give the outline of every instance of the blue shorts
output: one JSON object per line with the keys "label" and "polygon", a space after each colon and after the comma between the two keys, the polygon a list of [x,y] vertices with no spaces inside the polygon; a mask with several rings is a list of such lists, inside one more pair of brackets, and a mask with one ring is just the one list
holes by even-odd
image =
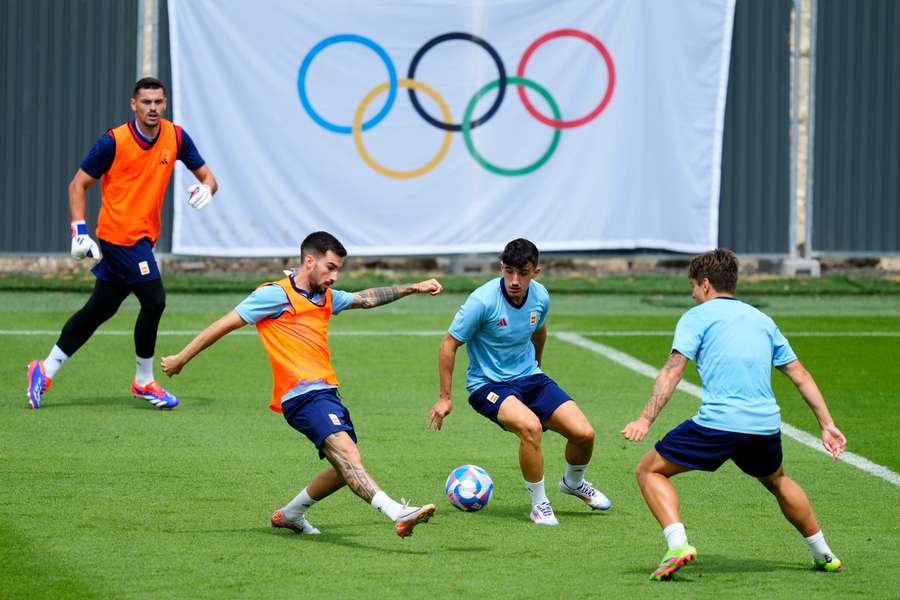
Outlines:
{"label": "blue shorts", "polygon": [[101,239],[99,243],[102,257],[99,263],[92,268],[94,275],[101,280],[117,283],[131,284],[157,280],[161,278],[153,251],[153,246],[147,238],[138,241],[134,246],[123,246],[112,244]]}
{"label": "blue shorts", "polygon": [[656,451],[668,461],[688,468],[706,471],[715,471],[729,458],[745,473],[754,477],[765,477],[774,474],[782,464],[783,458],[780,432],[768,435],[748,434],[711,429],[697,424],[689,418],[666,434],[655,446]]}
{"label": "blue shorts", "polygon": [[357,439],[349,412],[342,403],[335,388],[312,391],[291,398],[281,403],[284,419],[295,429],[307,437],[319,451],[319,458],[325,458],[321,448],[324,441],[330,434],[345,430],[356,444]]}
{"label": "blue shorts", "polygon": [[505,382],[492,382],[476,389],[469,397],[469,403],[477,412],[493,421],[503,428],[497,418],[500,406],[507,397],[514,396],[524,403],[539,419],[542,424],[548,419],[559,406],[572,398],[564,391],[549,377],[542,372],[528,377]]}

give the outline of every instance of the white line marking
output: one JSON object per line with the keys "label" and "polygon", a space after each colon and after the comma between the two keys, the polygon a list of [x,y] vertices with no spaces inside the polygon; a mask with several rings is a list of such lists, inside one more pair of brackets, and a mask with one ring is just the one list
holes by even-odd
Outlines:
{"label": "white line marking", "polygon": [[[570,334],[574,335],[600,337],[669,337],[673,336],[673,331],[651,330],[599,330],[595,331],[577,331],[567,332],[555,331],[554,335]],[[900,337],[900,331],[837,331],[833,332],[819,331],[817,332],[783,332],[790,337]],[[434,336],[443,335],[446,331],[442,330],[402,331],[341,330],[329,332],[332,336]],[[34,329],[0,329],[0,335],[9,336],[29,336],[58,335],[60,330]],[[195,336],[199,330],[172,330],[158,332],[158,336]],[[92,335],[121,336],[133,336],[133,330],[98,330]],[[256,335],[255,331],[247,330],[239,330],[228,335]]]}
{"label": "white line marking", "polygon": [[[447,332],[443,330],[425,331],[372,331],[362,330],[356,331],[349,330],[345,331],[329,331],[329,336],[345,337],[349,336],[372,337],[402,336],[423,337],[443,335]],[[60,330],[16,330],[0,329],[0,335],[15,336],[59,336]],[[190,330],[173,330],[169,331],[158,331],[157,336],[171,336],[175,337],[182,336],[191,337],[197,335],[200,331]],[[132,336],[134,331],[128,330],[98,330],[92,336]],[[250,328],[229,333],[228,336],[257,336],[255,328]]]}
{"label": "white line marking", "polygon": [[[576,333],[555,333],[554,337],[601,355],[633,371],[652,379],[656,378],[658,369],[639,360],[630,355],[600,343],[589,340]],[[900,476],[889,468],[876,464],[861,456],[845,451],[839,459],[877,477],[900,487]],[[782,433],[804,445],[830,456],[821,444],[818,438],[782,421]],[[693,384],[683,381],[677,385],[679,389],[698,398],[702,397],[701,388]]]}

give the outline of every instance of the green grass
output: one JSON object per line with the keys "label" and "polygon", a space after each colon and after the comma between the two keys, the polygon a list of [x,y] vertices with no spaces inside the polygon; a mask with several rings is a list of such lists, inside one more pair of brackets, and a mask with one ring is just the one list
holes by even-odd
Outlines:
{"label": "green grass", "polygon": [[[134,361],[130,336],[96,336],[64,367],[40,411],[26,409],[23,364],[46,353],[63,323],[86,299],[81,293],[0,292],[0,329],[50,330],[51,335],[1,335],[0,381],[5,391],[0,412],[0,597],[105,598],[455,597],[476,595],[509,598],[623,597],[895,598],[900,587],[900,488],[785,438],[785,466],[809,494],[831,544],[848,566],[837,576],[812,572],[806,547],[761,486],[729,465],[714,474],[692,473],[675,478],[688,531],[701,556],[669,585],[646,581],[664,551],[663,539],[633,480],[633,467],[652,443],[628,444],[617,432],[640,411],[652,382],[594,354],[551,337],[545,355],[545,370],[575,397],[598,431],[597,446],[589,476],[615,503],[609,514],[591,514],[577,501],[553,490],[564,465],[560,437],[548,432],[544,444],[550,495],[562,524],[553,530],[534,527],[527,519],[528,501],[517,465],[516,440],[473,412],[465,400],[462,358],[456,368],[455,408],[440,434],[425,429],[425,417],[437,393],[436,347],[463,295],[408,299],[371,311],[348,311],[333,322],[332,354],[368,469],[389,495],[438,504],[436,517],[407,540],[397,538],[385,518],[344,490],[315,507],[308,516],[324,535],[308,539],[268,527],[268,514],[291,498],[322,465],[309,443],[266,408],[272,384],[267,359],[254,335],[232,335],[200,355],[170,386],[184,404],[174,412],[157,412],[127,394]],[[897,416],[900,386],[894,372],[900,338],[796,337],[790,341],[818,380],[854,452],[897,470],[900,453]],[[554,295],[550,331],[611,332],[631,330],[670,332],[690,298],[647,295],[570,295]],[[900,298],[857,295],[835,298],[764,296],[749,298],[772,314],[787,333],[810,331],[900,331]],[[464,462],[485,466],[497,485],[492,505],[479,514],[464,514],[449,507],[441,490],[448,471]],[[198,331],[244,296],[233,294],[171,294],[161,329]],[[670,334],[647,337],[601,335],[593,338],[658,365],[668,352]],[[815,434],[815,425],[800,398],[774,375],[786,421]],[[698,400],[678,392],[650,433],[655,438],[695,412]],[[137,307],[131,298],[101,331],[131,330]],[[157,354],[176,352],[190,336],[161,336]],[[434,331],[435,336],[352,336],[360,331]]]}
{"label": "green grass", "polygon": [[[881,277],[827,274],[819,278],[758,275],[743,277],[739,285],[743,294],[777,296],[900,296],[900,277],[886,275]],[[555,294],[683,295],[689,287],[685,273],[667,274],[616,274],[585,276],[578,273],[547,267],[541,279]],[[234,292],[241,293],[256,287],[266,276],[257,274],[199,275],[179,273],[166,273],[166,286],[169,292],[215,294]],[[52,291],[89,292],[94,286],[94,277],[88,272],[76,274],[39,275],[8,273],[0,274],[0,291]],[[350,269],[342,276],[341,283],[348,289],[360,289],[419,280],[437,275],[433,273]],[[497,273],[471,275],[439,275],[445,290],[452,293],[465,293],[497,275]],[[276,269],[269,277],[278,279],[282,275]]]}

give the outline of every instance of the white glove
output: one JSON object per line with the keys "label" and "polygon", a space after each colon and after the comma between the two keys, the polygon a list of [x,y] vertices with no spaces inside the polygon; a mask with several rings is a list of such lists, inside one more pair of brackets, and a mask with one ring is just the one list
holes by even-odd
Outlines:
{"label": "white glove", "polygon": [[73,258],[80,260],[89,257],[99,259],[101,258],[101,253],[98,244],[87,234],[85,221],[76,221],[71,223],[71,230],[72,236],[70,253]]}
{"label": "white glove", "polygon": [[197,183],[192,185],[187,188],[189,195],[188,203],[195,209],[200,209],[210,203],[213,197],[209,186],[205,184],[201,184]]}

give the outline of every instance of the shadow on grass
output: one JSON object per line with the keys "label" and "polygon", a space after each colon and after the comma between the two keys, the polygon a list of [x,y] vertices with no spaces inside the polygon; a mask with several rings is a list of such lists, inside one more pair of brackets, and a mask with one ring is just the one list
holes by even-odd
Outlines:
{"label": "shadow on grass", "polygon": [[[669,583],[694,583],[706,576],[713,576],[717,574],[736,573],[806,572],[811,570],[805,564],[799,563],[764,559],[746,558],[737,555],[727,556],[712,554],[703,554],[698,560],[690,563],[678,571]],[[643,568],[632,568],[624,570],[623,573],[649,576],[655,566],[649,564]]]}
{"label": "shadow on grass", "polygon": [[[276,536],[281,538],[287,543],[317,544],[343,546],[357,550],[369,551],[377,555],[385,553],[424,556],[432,553],[427,551],[395,548],[388,545],[378,546],[369,545],[360,542],[360,536],[344,534],[330,530],[317,535],[300,535],[271,528],[264,529],[253,528],[252,533],[268,536]],[[391,540],[389,536],[397,537],[394,532],[386,527],[385,534],[385,541]],[[397,543],[403,543],[407,540],[397,539]]]}
{"label": "shadow on grass", "polygon": [[[145,400],[124,394],[115,396],[68,397],[62,398],[49,398],[42,401],[40,410],[63,408],[96,407],[117,407],[155,412],[172,412],[172,409],[158,409]],[[194,407],[204,407],[209,405],[213,402],[213,398],[197,397],[192,396],[186,401],[187,408]],[[185,409],[185,404],[182,399],[182,404],[173,410],[178,411]],[[25,408],[31,410],[26,399],[24,403]]]}
{"label": "shadow on grass", "polygon": [[[530,522],[530,506],[526,500],[519,506],[507,506],[489,507],[477,514],[485,518],[508,521],[512,520]],[[561,522],[576,520],[580,521],[585,519],[598,518],[605,513],[603,511],[593,511],[589,510],[585,507],[580,509],[576,508],[560,510],[554,505],[554,512]]]}

